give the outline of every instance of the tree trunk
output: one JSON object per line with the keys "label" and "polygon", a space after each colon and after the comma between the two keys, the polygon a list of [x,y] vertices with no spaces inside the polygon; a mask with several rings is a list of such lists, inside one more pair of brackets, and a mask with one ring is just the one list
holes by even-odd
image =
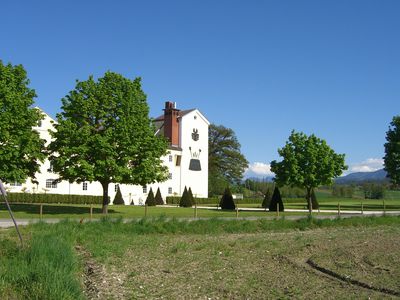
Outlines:
{"label": "tree trunk", "polygon": [[312,214],[312,206],[311,191],[312,189],[308,187],[307,188],[307,197],[309,212],[310,217]]}
{"label": "tree trunk", "polygon": [[103,195],[102,212],[104,214],[108,214],[108,203],[109,199],[108,194],[108,190],[109,182],[102,182],[103,191]]}

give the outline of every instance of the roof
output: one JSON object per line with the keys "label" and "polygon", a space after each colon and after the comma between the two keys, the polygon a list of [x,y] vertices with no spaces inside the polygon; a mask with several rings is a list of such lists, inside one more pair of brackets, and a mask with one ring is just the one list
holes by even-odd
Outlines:
{"label": "roof", "polygon": [[[178,112],[179,117],[182,117],[196,110],[197,109],[190,109],[188,110],[182,110]],[[157,122],[158,121],[163,121],[164,119],[164,115],[161,115],[156,118],[153,120]]]}

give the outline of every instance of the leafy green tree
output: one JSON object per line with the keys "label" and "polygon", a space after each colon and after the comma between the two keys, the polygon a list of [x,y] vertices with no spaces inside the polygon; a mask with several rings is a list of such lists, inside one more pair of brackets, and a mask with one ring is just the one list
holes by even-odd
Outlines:
{"label": "leafy green tree", "polygon": [[241,181],[245,170],[248,166],[248,162],[240,150],[241,146],[233,130],[220,125],[211,124],[209,128],[209,195],[221,195],[225,187],[230,184],[233,185],[238,185]]}
{"label": "leafy green tree", "polygon": [[158,187],[155,197],[155,201],[156,205],[164,205],[164,203],[161,193],[160,188]]}
{"label": "leafy green tree", "polygon": [[384,146],[385,147],[384,166],[385,171],[386,169],[387,175],[395,186],[400,184],[400,116],[395,116],[390,124],[389,129],[386,134],[386,139],[387,141]]}
{"label": "leafy green tree", "polygon": [[125,204],[120,188],[119,184],[117,187],[117,192],[114,198],[113,204],[116,205],[123,205]]}
{"label": "leafy green tree", "polygon": [[182,207],[192,207],[192,204],[189,193],[185,185],[184,191],[180,200],[179,206]]}
{"label": "leafy green tree", "polygon": [[304,133],[292,131],[286,144],[282,149],[278,149],[278,154],[284,158],[281,162],[271,161],[271,169],[275,174],[275,181],[279,186],[288,185],[305,188],[307,193],[306,200],[307,198],[310,215],[312,212],[312,207],[311,190],[321,185],[331,185],[334,178],[340,176],[347,167],[344,162],[345,154],[336,154],[327,144],[324,140],[318,138],[314,135],[307,136]]}
{"label": "leafy green tree", "polygon": [[0,179],[7,183],[16,182],[24,182],[28,177],[35,178],[35,173],[39,171],[39,161],[43,161],[45,157],[43,152],[44,146],[44,141],[40,139],[38,132],[31,128],[38,125],[43,116],[38,109],[32,107],[36,95],[34,90],[28,87],[29,83],[26,72],[22,65],[14,66],[10,64],[4,65],[0,59]]}
{"label": "leafy green tree", "polygon": [[234,202],[232,194],[229,188],[230,187],[227,187],[224,192],[223,196],[221,198],[219,206],[223,209],[229,210],[233,210],[236,209],[236,206]]}
{"label": "leafy green tree", "polygon": [[280,192],[278,187],[276,186],[275,186],[271,201],[269,207],[269,211],[277,211],[278,209],[278,203],[279,205],[279,211],[284,211],[284,206]]}
{"label": "leafy green tree", "polygon": [[148,206],[156,206],[156,203],[154,195],[152,188],[150,188],[150,190],[146,199],[145,204]]}
{"label": "leafy green tree", "polygon": [[142,91],[140,78],[131,80],[113,72],[106,72],[104,76],[95,81],[91,75],[87,81],[77,82],[75,89],[62,99],[62,112],[57,115],[57,123],[55,129],[51,134],[54,139],[49,146],[50,159],[54,166],[54,170],[59,173],[62,179],[79,182],[86,181],[97,181],[101,183],[103,190],[103,213],[107,213],[108,203],[108,187],[111,182],[127,184],[144,185],[155,182],[159,182],[167,179],[166,167],[162,165],[161,157],[167,154],[167,143],[164,138],[155,136],[155,129],[149,117],[149,109],[144,92]]}

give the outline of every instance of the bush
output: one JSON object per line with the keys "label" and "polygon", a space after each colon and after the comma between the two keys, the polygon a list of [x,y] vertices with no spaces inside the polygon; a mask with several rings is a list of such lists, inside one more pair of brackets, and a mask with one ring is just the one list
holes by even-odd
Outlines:
{"label": "bush", "polygon": [[7,197],[10,203],[46,203],[51,204],[55,203],[66,204],[102,204],[102,196],[82,195],[57,194],[45,194],[37,193],[33,194],[29,193],[8,193]]}
{"label": "bush", "polygon": [[384,185],[380,184],[369,183],[365,183],[362,188],[363,188],[364,196],[365,199],[380,199],[384,198],[385,193],[385,189]]}
{"label": "bush", "polygon": [[150,188],[150,190],[146,199],[145,204],[148,206],[156,206],[156,204],[154,194],[152,190],[152,188]]}
{"label": "bush", "polygon": [[192,207],[192,204],[190,196],[188,191],[185,185],[184,191],[180,200],[179,206],[182,207]]}
{"label": "bush", "polygon": [[192,187],[189,187],[188,192],[189,197],[190,201],[192,204],[193,205],[195,204],[195,200],[193,196],[193,194],[191,188]]}
{"label": "bush", "polygon": [[155,196],[155,201],[156,205],[164,205],[164,203],[160,190],[159,186],[158,188]]}
{"label": "bush", "polygon": [[220,202],[220,206],[222,209],[233,210],[237,207],[236,206],[233,200],[232,194],[229,188],[226,188]]}
{"label": "bush", "polygon": [[[316,197],[314,190],[313,188],[311,192],[311,197],[312,209],[317,209],[319,208],[319,204]],[[309,209],[309,204],[308,199],[306,199],[307,201],[307,209]]]}
{"label": "bush", "polygon": [[122,195],[119,184],[117,187],[117,192],[114,199],[113,204],[116,205],[124,205],[125,203],[123,198]]}
{"label": "bush", "polygon": [[284,211],[284,207],[280,193],[280,192],[278,188],[279,187],[275,187],[272,197],[271,202],[269,206],[269,211],[277,211],[278,205],[279,203],[279,211]]}
{"label": "bush", "polygon": [[265,195],[262,203],[262,207],[264,208],[268,208],[270,204],[271,200],[271,193],[269,188],[268,188]]}

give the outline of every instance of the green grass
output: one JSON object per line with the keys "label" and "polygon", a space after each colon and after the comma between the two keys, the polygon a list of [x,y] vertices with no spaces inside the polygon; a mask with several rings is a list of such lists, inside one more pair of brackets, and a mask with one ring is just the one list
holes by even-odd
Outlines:
{"label": "green grass", "polygon": [[[348,248],[371,242],[370,252],[377,238],[390,242],[384,250],[394,253],[388,258],[390,262],[398,260],[398,252],[389,245],[398,248],[399,240],[400,217],[372,217],[328,220],[302,219],[297,221],[260,219],[255,221],[210,219],[190,222],[163,218],[150,218],[124,223],[120,220],[103,219],[99,222],[82,223],[65,221],[53,225],[40,223],[21,228],[26,246],[20,250],[14,229],[0,230],[0,299],[84,299],[82,277],[84,266],[89,262],[94,274],[92,279],[103,293],[101,298],[114,298],[121,293],[121,298],[159,298],[163,296],[168,299],[185,298],[240,298],[247,297],[256,298],[268,294],[278,298],[298,298],[309,293],[309,289],[327,296],[334,291],[339,298],[354,294],[364,298],[371,295],[377,298],[379,294],[370,294],[330,283],[291,265],[286,265],[285,256],[297,261],[299,254],[312,255],[319,263],[328,265],[329,260],[324,259],[324,254],[334,261],[336,253],[342,253],[341,242]],[[379,263],[382,268],[391,268],[387,260],[368,255],[369,264]],[[398,271],[386,274],[385,282],[398,289],[397,276]],[[348,264],[345,253],[340,256],[343,265],[333,267],[340,271]],[[383,279],[377,279],[375,273],[369,273],[367,279],[380,285]],[[353,276],[363,275],[361,270],[352,272]],[[332,240],[334,248],[327,249]],[[82,256],[81,250],[76,249],[83,249],[86,254]],[[305,276],[313,280],[304,281]],[[318,251],[321,246],[325,251]]]}

